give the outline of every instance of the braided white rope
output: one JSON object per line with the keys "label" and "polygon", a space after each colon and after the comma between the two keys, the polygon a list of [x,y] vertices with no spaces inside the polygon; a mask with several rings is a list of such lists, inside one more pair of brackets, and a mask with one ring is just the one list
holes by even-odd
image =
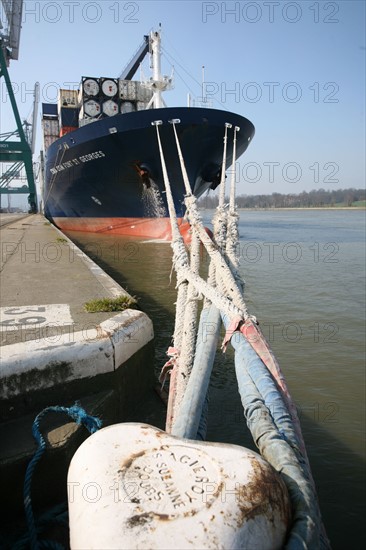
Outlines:
{"label": "braided white rope", "polygon": [[[224,294],[230,297],[238,306],[242,311],[242,316],[245,320],[249,316],[241,291],[237,284],[233,275],[225,260],[224,256],[221,253],[220,249],[212,240],[205,230],[202,220],[197,207],[197,199],[192,193],[178,137],[176,130],[175,123],[173,122],[173,128],[184,182],[187,194],[185,198],[185,203],[187,210],[187,218],[192,228],[196,230],[211,259],[214,264],[216,272],[220,271],[220,276],[223,286],[221,290]],[[226,139],[224,139],[224,158],[226,163]],[[227,134],[227,128],[232,125],[225,124],[225,138]],[[222,199],[224,201],[224,194]],[[225,175],[222,177],[225,179]]]}
{"label": "braided white rope", "polygon": [[[176,270],[177,272],[177,285],[178,289],[177,294],[175,324],[173,340],[173,348],[167,350],[171,358],[163,368],[172,365],[170,390],[169,395],[166,426],[167,433],[169,432],[176,408],[176,396],[181,393],[180,380],[178,373],[177,365],[182,366],[179,356],[182,345],[184,329],[184,311],[188,293],[188,283],[183,273]],[[155,122],[159,150],[165,187],[172,232],[172,240],[177,246],[173,248],[173,264],[175,265],[179,258],[183,258],[188,263],[186,250],[180,233],[172,194],[159,132],[159,123]]]}
{"label": "braided white rope", "polygon": [[211,286],[197,274],[193,273],[188,263],[186,251],[182,252],[181,248],[179,243],[172,242],[172,247],[174,252],[173,259],[176,270],[180,273],[181,277],[186,279],[193,284],[198,292],[207,297],[210,301],[231,318],[237,317],[244,318],[244,314],[242,310],[237,307],[231,300],[221,293],[219,289]]}
{"label": "braided white rope", "polygon": [[[179,376],[184,378],[180,386],[185,389],[192,366],[195,353],[196,341],[198,302],[199,294],[193,284],[188,283],[187,301],[184,307],[183,322],[183,335],[180,349],[179,370]],[[194,231],[192,235],[190,257],[190,268],[194,274],[198,275],[199,271],[199,264],[200,260],[199,256],[200,242],[197,233]],[[177,401],[180,402],[180,394]]]}
{"label": "braided white rope", "polygon": [[[186,308],[188,292],[187,281],[192,284],[197,292],[209,298],[219,310],[224,312],[231,318],[244,317],[245,312],[240,309],[228,298],[201,278],[198,273],[191,269],[187,252],[179,228],[174,203],[159,132],[159,124],[155,124],[156,128],[160,156],[168,206],[171,221],[172,235],[173,263],[178,277],[178,295],[176,309],[176,324],[174,333],[173,348],[171,352],[173,368],[171,375],[167,417],[166,430],[170,431],[187,382],[192,357],[188,358],[185,348],[184,335],[189,332],[186,322],[193,327],[193,323],[184,313]],[[197,233],[201,239],[208,237],[201,221],[203,233],[198,229]],[[185,170],[186,180],[190,189],[188,178]],[[183,353],[183,357],[179,354]]]}
{"label": "braided white rope", "polygon": [[[219,247],[212,241],[205,229],[197,208],[196,199],[193,195],[189,181],[174,122],[173,127],[184,182],[187,194],[185,201],[187,209],[187,217],[193,232],[192,265],[190,265],[186,248],[179,230],[177,218],[158,127],[160,123],[155,122],[163,176],[172,230],[173,263],[177,273],[178,285],[178,294],[176,308],[176,320],[173,343],[173,348],[169,351],[172,359],[168,364],[174,366],[171,375],[166,430],[170,432],[187,384],[195,350],[196,321],[197,313],[196,293],[201,294],[232,320],[237,319],[242,319],[246,320],[249,316],[240,288],[236,283],[232,274]],[[199,276],[199,240],[203,243],[209,255],[220,286],[215,288]],[[225,140],[224,163],[226,163],[226,138]],[[224,130],[226,137],[228,124]],[[221,246],[224,247],[224,239]],[[225,179],[225,174],[221,177]]]}
{"label": "braided white rope", "polygon": [[232,272],[238,285],[244,293],[245,282],[241,276],[239,270],[239,247],[238,249],[239,237],[238,225],[239,217],[237,212],[236,201],[236,146],[237,140],[236,135],[240,128],[236,126],[234,127],[233,148],[232,169],[230,187],[229,209],[227,213],[227,228],[226,249],[225,247],[226,256]]}
{"label": "braided white rope", "polygon": [[[177,273],[179,284],[178,292],[181,286],[186,287],[186,280],[190,283],[196,291],[205,296],[223,314],[228,316],[233,331],[240,329],[254,349],[259,349],[252,344],[261,339],[265,343],[260,330],[255,327],[250,319],[240,327],[240,321],[249,317],[242,295],[239,301],[241,308],[237,307],[231,299],[227,298],[222,289],[232,282],[233,277],[226,279],[226,272],[227,264],[218,246],[209,239],[197,210],[195,199],[192,195],[177,136],[175,131],[177,145],[181,160],[182,171],[186,186],[188,196],[186,200],[188,218],[196,234],[194,240],[198,236],[205,245],[212,261],[219,286],[215,288],[200,277],[197,270],[189,265],[188,256],[179,230],[169,181],[157,125],[157,134],[161,159],[172,230],[173,263]],[[304,447],[301,431],[298,422],[297,414],[288,391],[284,378],[276,360],[267,345],[261,355],[257,352],[275,378],[292,417],[300,444]],[[228,230],[228,238],[233,239],[229,247],[228,256],[234,254],[231,261],[236,268],[239,264],[237,254],[234,247],[238,237],[236,205],[230,200],[230,216],[229,227],[232,221],[232,226]],[[170,406],[171,415],[167,423],[167,431],[171,431],[177,410],[176,387],[170,387],[169,402],[174,404]],[[241,290],[234,280],[231,297]],[[235,172],[232,177],[233,184],[230,199],[235,190]],[[233,154],[234,172],[236,151],[234,148]],[[178,308],[182,311],[183,303],[187,301],[183,299]],[[181,356],[176,365],[181,369]],[[307,463],[306,450],[303,455]],[[188,296],[190,297],[192,292],[190,288]],[[192,257],[192,264],[197,259]],[[309,475],[311,479],[311,472],[309,467]],[[230,337],[229,330],[226,337]],[[175,368],[173,372],[179,370]],[[255,337],[251,339],[251,335]]]}
{"label": "braided white rope", "polygon": [[219,201],[219,205],[223,206],[225,201],[225,186],[226,170],[227,148],[227,130],[233,126],[229,123],[225,123],[224,144],[223,153],[223,157],[221,175],[220,186]]}
{"label": "braided white rope", "polygon": [[[227,130],[230,125],[225,123],[224,145],[222,166],[220,182],[220,187],[219,202],[212,220],[213,226],[213,232],[214,240],[222,252],[224,247],[227,229],[226,222],[227,216],[224,202],[225,200],[225,186],[226,178],[225,180],[226,161],[227,139]],[[216,272],[214,263],[210,261],[208,280],[213,286],[217,286],[216,279]],[[206,299],[205,306],[209,305]]]}
{"label": "braided white rope", "polygon": [[243,318],[246,319],[249,315],[241,290],[237,284],[222,252],[217,244],[213,242],[211,238],[207,233],[205,229],[199,212],[197,206],[197,199],[192,195],[185,198],[185,202],[187,209],[187,218],[191,226],[196,229],[204,246],[208,253],[215,267],[216,278],[216,282],[221,281],[220,290],[227,296],[229,296],[242,311]]}

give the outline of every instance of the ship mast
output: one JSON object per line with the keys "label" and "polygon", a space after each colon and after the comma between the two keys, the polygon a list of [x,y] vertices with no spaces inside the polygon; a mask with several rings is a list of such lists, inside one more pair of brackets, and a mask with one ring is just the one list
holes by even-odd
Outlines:
{"label": "ship mast", "polygon": [[167,107],[161,93],[172,88],[172,78],[161,74],[161,40],[160,31],[151,31],[149,39],[151,62],[152,76],[149,81],[142,83],[153,91],[153,96],[148,105],[147,108],[158,108]]}

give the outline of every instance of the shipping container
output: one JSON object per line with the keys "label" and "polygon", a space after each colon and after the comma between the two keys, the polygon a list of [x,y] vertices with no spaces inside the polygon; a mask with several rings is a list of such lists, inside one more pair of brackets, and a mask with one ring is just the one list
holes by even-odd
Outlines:
{"label": "shipping container", "polygon": [[57,104],[47,103],[42,103],[42,118],[46,119],[53,119],[58,116],[58,108]]}
{"label": "shipping container", "polygon": [[143,101],[137,101],[136,104],[137,111],[144,110],[146,109],[148,103]]}
{"label": "shipping container", "polygon": [[149,102],[153,95],[153,91],[149,88],[137,81],[121,80],[120,78],[119,83],[119,95],[120,99],[131,101],[138,101]]}
{"label": "shipping container", "polygon": [[108,98],[115,98],[118,94],[119,89],[118,86],[118,80],[110,78],[101,78],[99,83],[102,95],[103,95]]}
{"label": "shipping container", "polygon": [[123,114],[132,112],[136,111],[136,104],[130,101],[123,101],[121,104],[121,109],[120,109]]}
{"label": "shipping container", "polygon": [[98,118],[88,117],[89,118],[85,118],[79,119],[79,127],[82,127],[94,122],[95,122],[99,120]]}
{"label": "shipping container", "polygon": [[78,127],[70,126],[65,126],[60,129],[60,137],[62,137],[69,133],[74,131],[74,130],[78,129]]}
{"label": "shipping container", "polygon": [[79,104],[85,98],[95,98],[99,97],[100,92],[99,79],[95,77],[82,77],[79,93]]}
{"label": "shipping container", "polygon": [[145,102],[148,103],[151,99],[153,97],[153,93],[152,89],[147,87],[140,83],[137,84],[139,84],[137,88],[137,101]]}
{"label": "shipping container", "polygon": [[58,100],[58,110],[60,111],[61,108],[74,108],[74,109],[78,107],[78,92],[79,91],[75,90],[59,89]]}
{"label": "shipping container", "polygon": [[139,82],[137,81],[123,80],[119,79],[119,95],[120,99],[130,101],[135,101],[137,100],[138,88]]}
{"label": "shipping container", "polygon": [[46,151],[50,145],[52,145],[58,138],[59,140],[59,136],[52,136],[44,135],[44,150]]}
{"label": "shipping container", "polygon": [[79,120],[86,117],[97,117],[100,115],[101,111],[101,107],[99,102],[95,100],[91,99],[89,99],[84,102],[81,106],[80,112],[79,115]]}
{"label": "shipping container", "polygon": [[61,108],[59,112],[59,123],[60,127],[69,126],[74,126],[72,127],[78,126],[79,110],[78,108]]}
{"label": "shipping container", "polygon": [[46,118],[42,118],[42,124],[43,134],[49,136],[59,136],[59,124],[58,119],[52,118],[53,119]]}
{"label": "shipping container", "polygon": [[117,102],[113,100],[107,100],[102,103],[102,113],[107,116],[113,116],[119,113],[119,106]]}

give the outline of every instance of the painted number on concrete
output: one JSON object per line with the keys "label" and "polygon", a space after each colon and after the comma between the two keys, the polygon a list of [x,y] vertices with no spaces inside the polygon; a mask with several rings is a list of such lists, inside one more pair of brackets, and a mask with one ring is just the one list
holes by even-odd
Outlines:
{"label": "painted number on concrete", "polygon": [[43,327],[44,326],[59,326],[72,325],[73,321],[70,312],[70,308],[68,304],[52,304],[52,305],[12,307],[6,307],[0,308],[0,330],[4,331]]}

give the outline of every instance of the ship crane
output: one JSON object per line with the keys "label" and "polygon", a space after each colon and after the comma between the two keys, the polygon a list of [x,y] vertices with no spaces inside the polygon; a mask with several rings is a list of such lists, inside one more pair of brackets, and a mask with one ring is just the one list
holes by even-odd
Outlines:
{"label": "ship crane", "polygon": [[160,30],[150,32],[150,35],[145,35],[143,43],[141,45],[120,75],[120,79],[125,80],[131,80],[148,52],[150,53],[151,61],[152,77],[148,80],[143,81],[142,85],[153,92],[152,97],[146,108],[156,108],[167,107],[162,96],[162,92],[169,90],[173,87],[173,80],[172,76],[169,77],[161,74],[161,39]]}
{"label": "ship crane", "polygon": [[[32,123],[22,124],[9,75],[8,68],[11,60],[17,60],[19,56],[19,49],[23,4],[23,0],[1,0],[4,18],[0,23],[0,78],[4,78],[7,91],[17,128],[15,131],[0,135],[0,163],[10,163],[10,167],[5,170],[0,178],[0,199],[3,194],[28,194],[29,211],[34,214],[37,210],[37,197],[33,169],[32,156],[34,152],[35,143],[37,111],[39,91],[39,84],[35,84],[33,111]],[[9,187],[10,182],[18,178],[24,166],[27,184],[20,187]]]}
{"label": "ship crane", "polygon": [[119,78],[123,80],[131,80],[135,74],[140,64],[143,60],[149,51],[149,36],[145,34],[143,42],[135,53],[122,72]]}

